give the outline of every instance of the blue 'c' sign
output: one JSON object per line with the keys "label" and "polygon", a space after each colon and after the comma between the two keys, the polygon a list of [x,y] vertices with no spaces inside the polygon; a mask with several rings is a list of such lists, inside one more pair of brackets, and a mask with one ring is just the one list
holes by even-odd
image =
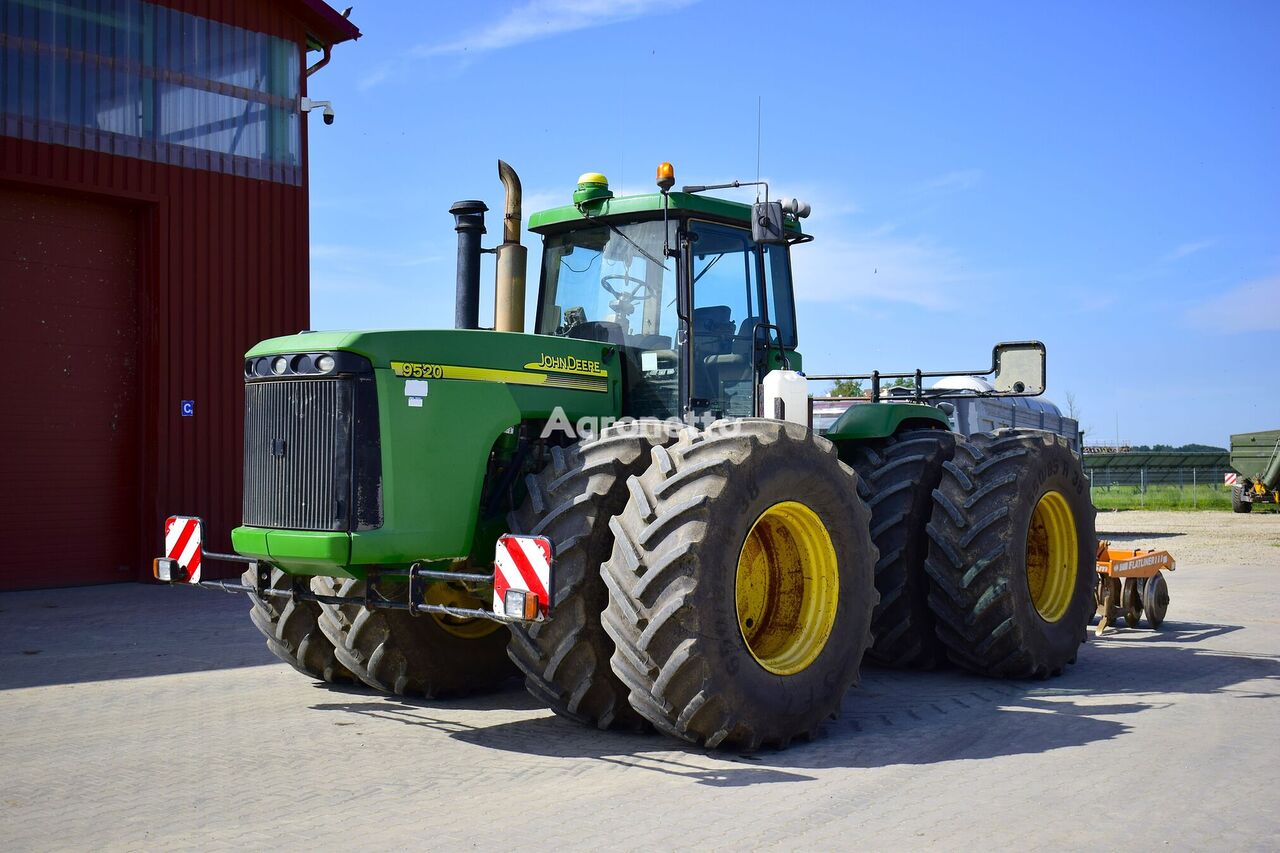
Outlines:
{"label": "blue 'c' sign", "polygon": [[183,400],[181,403],[181,416],[186,417],[194,417],[194,400]]}

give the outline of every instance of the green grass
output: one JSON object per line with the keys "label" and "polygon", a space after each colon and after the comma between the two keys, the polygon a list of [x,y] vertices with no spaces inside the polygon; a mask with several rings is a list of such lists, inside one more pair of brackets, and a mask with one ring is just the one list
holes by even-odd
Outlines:
{"label": "green grass", "polygon": [[1231,511],[1231,495],[1229,490],[1220,485],[1200,484],[1194,487],[1189,485],[1182,487],[1174,485],[1150,485],[1143,496],[1140,487],[1129,485],[1095,486],[1092,491],[1093,504],[1100,510],[1135,510],[1140,509],[1202,511]]}

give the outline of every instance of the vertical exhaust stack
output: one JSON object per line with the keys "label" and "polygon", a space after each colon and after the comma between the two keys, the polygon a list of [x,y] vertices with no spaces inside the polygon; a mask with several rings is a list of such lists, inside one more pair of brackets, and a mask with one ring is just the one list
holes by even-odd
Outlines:
{"label": "vertical exhaust stack", "polygon": [[480,273],[481,236],[485,233],[484,215],[488,208],[481,200],[464,200],[455,202],[449,210],[455,217],[455,229],[458,234],[456,285],[455,329],[478,329]]}
{"label": "vertical exhaust stack", "polygon": [[520,244],[522,190],[520,181],[514,169],[504,161],[498,160],[498,173],[506,191],[503,230],[503,243],[495,249],[496,261],[495,331],[523,332],[524,326],[526,273],[527,267],[527,248]]}

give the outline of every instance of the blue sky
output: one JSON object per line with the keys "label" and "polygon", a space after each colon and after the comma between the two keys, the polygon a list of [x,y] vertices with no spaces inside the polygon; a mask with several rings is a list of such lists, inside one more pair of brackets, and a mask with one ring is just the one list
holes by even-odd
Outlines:
{"label": "blue sky", "polygon": [[[1280,35],[1280,3],[753,3],[718,0],[546,0],[509,3],[384,2],[358,4],[351,16],[365,36],[335,49],[332,63],[311,78],[311,96],[335,101],[336,124],[310,121],[313,327],[441,327],[451,325],[455,237],[447,208],[456,199],[478,197],[500,209],[497,157],[517,167],[526,190],[526,211],[566,203],[580,172],[600,170],[622,191],[650,191],[657,162],[673,161],[679,184],[755,178],[757,164],[757,101],[762,102],[761,170],[776,195],[797,195],[814,205],[806,228],[817,240],[794,250],[802,354],[809,372],[968,368],[985,364],[994,341],[1037,337],[1049,346],[1049,397],[1064,407],[1071,393],[1094,442],[1226,444],[1230,432],[1280,427]],[[491,216],[488,241],[499,243],[500,218]]]}

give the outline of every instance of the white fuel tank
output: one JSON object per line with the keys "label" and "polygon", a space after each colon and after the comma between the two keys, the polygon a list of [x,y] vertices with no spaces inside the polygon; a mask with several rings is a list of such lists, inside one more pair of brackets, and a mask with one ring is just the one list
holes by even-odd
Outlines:
{"label": "white fuel tank", "polygon": [[774,370],[765,375],[762,385],[762,416],[796,423],[807,427],[809,423],[807,379],[804,375],[796,371],[786,370]]}

